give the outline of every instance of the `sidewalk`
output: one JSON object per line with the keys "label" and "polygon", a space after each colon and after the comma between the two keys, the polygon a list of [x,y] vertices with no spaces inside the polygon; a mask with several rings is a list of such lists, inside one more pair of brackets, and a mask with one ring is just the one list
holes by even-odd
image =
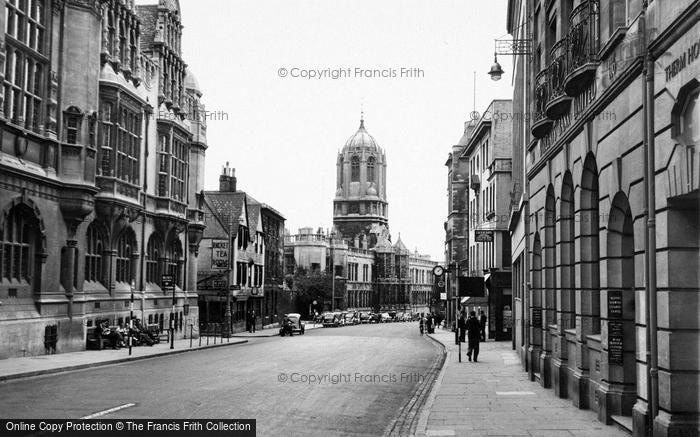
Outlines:
{"label": "sidewalk", "polygon": [[511,349],[511,342],[491,342],[481,343],[478,363],[468,362],[466,355],[466,342],[462,346],[462,363],[458,362],[458,346],[454,344],[454,333],[440,330],[430,336],[447,347],[448,354],[444,366],[423,409],[416,435],[429,437],[442,436],[573,436],[628,437],[628,434],[612,426],[607,426],[597,421],[595,413],[589,410],[580,410],[573,406],[570,400],[557,398],[551,390],[544,389],[537,383],[529,381],[527,373],[523,371],[517,353]]}
{"label": "sidewalk", "polygon": [[[250,333],[245,331],[232,334],[232,337],[248,338],[253,337],[272,337],[279,336],[279,326],[267,327],[272,325],[268,325],[262,330],[258,330],[254,333]],[[323,326],[310,323],[305,324],[305,331],[316,329]]]}
{"label": "sidewalk", "polygon": [[82,351],[30,357],[11,358],[0,360],[0,382],[22,378],[82,369],[156,357],[187,352],[246,343],[248,340],[234,339],[225,339],[217,338],[217,344],[213,343],[215,337],[210,337],[208,346],[206,342],[207,338],[202,336],[202,345],[199,347],[199,339],[192,339],[192,348],[190,348],[190,339],[175,340],[174,349],[170,350],[170,343],[161,343],[150,347],[146,346],[132,347],[132,356],[128,356],[128,348]]}

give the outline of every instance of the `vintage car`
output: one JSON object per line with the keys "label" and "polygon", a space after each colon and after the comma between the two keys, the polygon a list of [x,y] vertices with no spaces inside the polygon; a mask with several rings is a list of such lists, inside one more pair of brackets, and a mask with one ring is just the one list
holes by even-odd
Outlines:
{"label": "vintage car", "polygon": [[368,312],[361,312],[359,315],[359,319],[360,323],[365,324],[371,323],[372,313]]}
{"label": "vintage car", "polygon": [[322,321],[323,327],[338,327],[340,324],[340,313],[338,312],[330,312],[328,313],[324,313]]}
{"label": "vintage car", "polygon": [[355,312],[348,312],[344,314],[344,325],[354,325],[359,324],[359,320]]}
{"label": "vintage car", "polygon": [[284,336],[287,335],[291,336],[295,333],[303,335],[305,332],[305,324],[301,319],[301,315],[297,313],[286,314],[284,320],[288,320],[288,324],[280,327],[280,336]]}
{"label": "vintage car", "polygon": [[386,313],[381,313],[380,318],[380,323],[388,323],[392,322],[393,319],[392,318],[389,314],[390,313],[384,312]]}

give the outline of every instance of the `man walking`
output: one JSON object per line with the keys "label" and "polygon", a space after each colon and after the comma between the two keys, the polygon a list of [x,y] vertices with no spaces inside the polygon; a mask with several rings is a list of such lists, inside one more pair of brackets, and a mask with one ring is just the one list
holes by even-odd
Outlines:
{"label": "man walking", "polygon": [[466,311],[462,311],[458,320],[459,341],[460,343],[464,343],[465,342],[467,327],[467,322]]}
{"label": "man walking", "polygon": [[481,341],[486,341],[486,334],[485,327],[486,329],[487,318],[484,311],[480,311],[480,323],[481,329],[480,331]]}
{"label": "man walking", "polygon": [[468,342],[468,350],[467,355],[470,362],[472,361],[472,353],[474,362],[478,362],[479,347],[481,327],[475,311],[471,311],[469,317],[466,322],[466,326]]}
{"label": "man walking", "polygon": [[252,310],[250,316],[250,321],[252,332],[253,333],[255,333],[256,327],[256,315],[254,310]]}

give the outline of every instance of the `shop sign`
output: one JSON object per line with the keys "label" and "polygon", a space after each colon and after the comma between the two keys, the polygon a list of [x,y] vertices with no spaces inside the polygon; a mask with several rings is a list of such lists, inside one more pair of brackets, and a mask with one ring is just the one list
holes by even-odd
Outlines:
{"label": "shop sign", "polygon": [[211,270],[229,270],[229,242],[226,240],[212,240]]}

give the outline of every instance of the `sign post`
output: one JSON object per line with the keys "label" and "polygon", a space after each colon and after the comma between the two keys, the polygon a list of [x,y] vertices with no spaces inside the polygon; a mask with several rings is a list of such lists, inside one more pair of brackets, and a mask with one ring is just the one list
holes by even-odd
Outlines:
{"label": "sign post", "polygon": [[136,281],[132,280],[130,288],[131,293],[130,296],[130,313],[129,324],[128,337],[128,341],[129,357],[132,353],[132,341],[133,321],[134,313],[133,315],[134,303],[135,282]]}
{"label": "sign post", "polygon": [[165,292],[172,290],[172,310],[170,320],[170,349],[174,349],[174,330],[175,326],[174,321],[176,305],[176,300],[174,280],[173,275],[169,274],[164,274],[166,275],[162,275],[161,286]]}

